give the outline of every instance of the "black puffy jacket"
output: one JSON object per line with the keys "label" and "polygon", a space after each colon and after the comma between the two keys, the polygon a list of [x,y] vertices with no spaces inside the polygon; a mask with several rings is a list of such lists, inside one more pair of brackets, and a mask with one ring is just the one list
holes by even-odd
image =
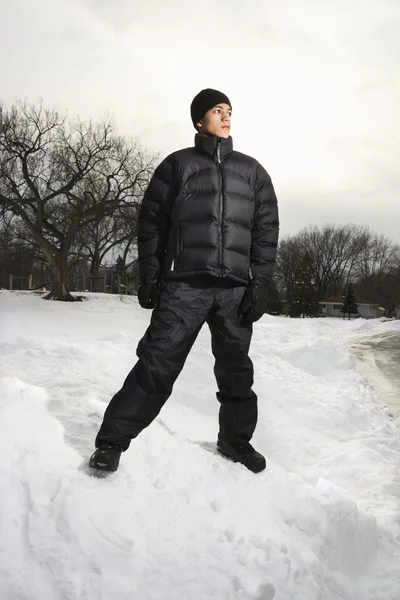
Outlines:
{"label": "black puffy jacket", "polygon": [[140,278],[142,282],[156,281],[163,277],[180,279],[192,275],[208,274],[219,277],[224,277],[247,284],[251,278],[268,283],[272,277],[275,263],[279,230],[277,201],[270,177],[263,167],[253,158],[233,150],[232,139],[201,136],[197,134],[195,138],[195,147],[181,150],[169,155],[157,168],[146,191],[139,215],[138,243]]}

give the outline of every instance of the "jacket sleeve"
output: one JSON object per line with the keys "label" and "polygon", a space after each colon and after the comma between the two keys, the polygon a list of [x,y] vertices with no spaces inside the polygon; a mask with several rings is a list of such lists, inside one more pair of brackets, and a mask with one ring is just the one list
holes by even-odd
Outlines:
{"label": "jacket sleeve", "polygon": [[174,179],[174,166],[171,158],[167,157],[156,169],[145,193],[138,217],[138,250],[140,283],[153,282],[158,281],[162,272],[164,256],[167,245],[171,219],[171,212],[176,193]]}
{"label": "jacket sleeve", "polygon": [[275,266],[279,233],[279,220],[277,200],[272,182],[270,176],[262,166],[258,165],[257,169],[255,189],[255,207],[252,231],[252,235],[251,254],[250,259],[252,276],[255,281],[264,282],[268,284],[272,278]]}

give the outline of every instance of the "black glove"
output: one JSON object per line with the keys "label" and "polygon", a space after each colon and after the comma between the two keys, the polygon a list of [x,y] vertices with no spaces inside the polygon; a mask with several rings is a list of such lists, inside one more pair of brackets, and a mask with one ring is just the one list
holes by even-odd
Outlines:
{"label": "black glove", "polygon": [[160,292],[160,288],[158,282],[150,282],[141,284],[138,291],[138,297],[139,303],[142,308],[149,309],[154,309],[157,305],[159,297]]}
{"label": "black glove", "polygon": [[252,281],[245,292],[239,307],[239,314],[242,315],[242,319],[245,324],[253,323],[259,320],[266,311],[267,305],[267,292],[266,285],[255,281]]}

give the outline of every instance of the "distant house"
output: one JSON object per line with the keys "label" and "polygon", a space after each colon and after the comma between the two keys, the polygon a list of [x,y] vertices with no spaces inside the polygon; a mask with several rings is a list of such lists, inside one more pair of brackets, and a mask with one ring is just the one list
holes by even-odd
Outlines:
{"label": "distant house", "polygon": [[[355,300],[358,307],[358,314],[355,315],[351,315],[351,318],[357,318],[359,317],[367,319],[380,317],[384,315],[384,309],[377,304],[356,297]],[[319,302],[321,307],[322,315],[320,316],[333,317],[343,317],[342,306],[343,308],[343,297],[341,296],[327,298],[327,299]]]}

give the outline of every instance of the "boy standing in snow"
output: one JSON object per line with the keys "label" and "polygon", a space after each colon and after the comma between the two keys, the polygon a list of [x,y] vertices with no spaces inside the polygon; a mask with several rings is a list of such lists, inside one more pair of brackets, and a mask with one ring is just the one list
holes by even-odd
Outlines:
{"label": "boy standing in snow", "polygon": [[131,440],[153,421],[172,392],[173,385],[204,322],[210,327],[220,408],[217,449],[223,455],[255,472],[263,470],[266,465],[265,458],[249,444],[257,423],[257,397],[253,390],[253,365],[248,355],[253,325],[265,312],[267,287],[272,277],[275,263],[279,228],[277,202],[270,176],[255,159],[234,151],[230,132],[232,105],[227,96],[217,90],[205,89],[196,96],[191,105],[191,117],[197,132],[194,147],[174,152],[158,166],[145,194],[139,217],[138,246],[140,274],[139,303],[144,308],[153,309],[150,325],[137,348],[138,361],[127,377],[121,390],[114,396],[106,409],[103,422],[95,441],[96,449],[89,462],[92,468],[114,471],[118,468],[121,452],[127,450]]}

